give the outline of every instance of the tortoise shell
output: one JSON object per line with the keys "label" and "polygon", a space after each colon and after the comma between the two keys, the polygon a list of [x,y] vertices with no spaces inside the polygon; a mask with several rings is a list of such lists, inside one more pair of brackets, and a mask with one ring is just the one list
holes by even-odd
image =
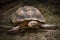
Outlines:
{"label": "tortoise shell", "polygon": [[18,22],[20,22],[28,20],[36,20],[40,22],[46,22],[45,18],[44,17],[38,9],[34,7],[30,6],[26,6],[18,8],[18,10],[16,12],[11,15],[11,19],[13,23]]}

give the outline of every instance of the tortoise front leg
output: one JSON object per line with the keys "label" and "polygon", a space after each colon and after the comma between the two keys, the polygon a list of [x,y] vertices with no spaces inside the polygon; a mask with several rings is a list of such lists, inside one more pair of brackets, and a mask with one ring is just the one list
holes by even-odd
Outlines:
{"label": "tortoise front leg", "polygon": [[41,26],[41,30],[42,29],[54,30],[57,29],[57,26],[52,24],[42,24]]}

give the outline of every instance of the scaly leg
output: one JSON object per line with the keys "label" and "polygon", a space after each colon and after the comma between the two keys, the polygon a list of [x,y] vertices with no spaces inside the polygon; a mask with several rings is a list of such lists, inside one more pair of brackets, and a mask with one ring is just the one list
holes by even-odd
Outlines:
{"label": "scaly leg", "polygon": [[57,29],[57,26],[52,24],[42,24],[41,26],[41,30],[42,29],[54,30]]}
{"label": "scaly leg", "polygon": [[17,27],[13,27],[10,31],[9,29],[8,34],[11,34],[16,33],[20,30],[19,27],[20,26],[15,26]]}

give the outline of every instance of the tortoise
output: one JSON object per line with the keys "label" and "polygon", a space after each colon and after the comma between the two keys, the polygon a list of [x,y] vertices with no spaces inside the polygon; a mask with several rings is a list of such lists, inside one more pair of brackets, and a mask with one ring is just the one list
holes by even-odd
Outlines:
{"label": "tortoise", "polygon": [[19,7],[16,12],[11,15],[11,20],[13,24],[14,27],[10,30],[8,31],[10,32],[17,33],[20,29],[29,28],[34,28],[47,29],[56,29],[55,25],[52,25],[46,24],[46,19],[45,18],[40,11],[36,8],[32,6],[22,6],[24,7]]}

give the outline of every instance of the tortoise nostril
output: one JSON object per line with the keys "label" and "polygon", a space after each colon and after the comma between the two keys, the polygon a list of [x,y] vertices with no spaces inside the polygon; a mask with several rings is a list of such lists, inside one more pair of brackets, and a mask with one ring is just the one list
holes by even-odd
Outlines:
{"label": "tortoise nostril", "polygon": [[36,21],[30,21],[28,24],[29,27],[32,27],[38,25],[38,22]]}

